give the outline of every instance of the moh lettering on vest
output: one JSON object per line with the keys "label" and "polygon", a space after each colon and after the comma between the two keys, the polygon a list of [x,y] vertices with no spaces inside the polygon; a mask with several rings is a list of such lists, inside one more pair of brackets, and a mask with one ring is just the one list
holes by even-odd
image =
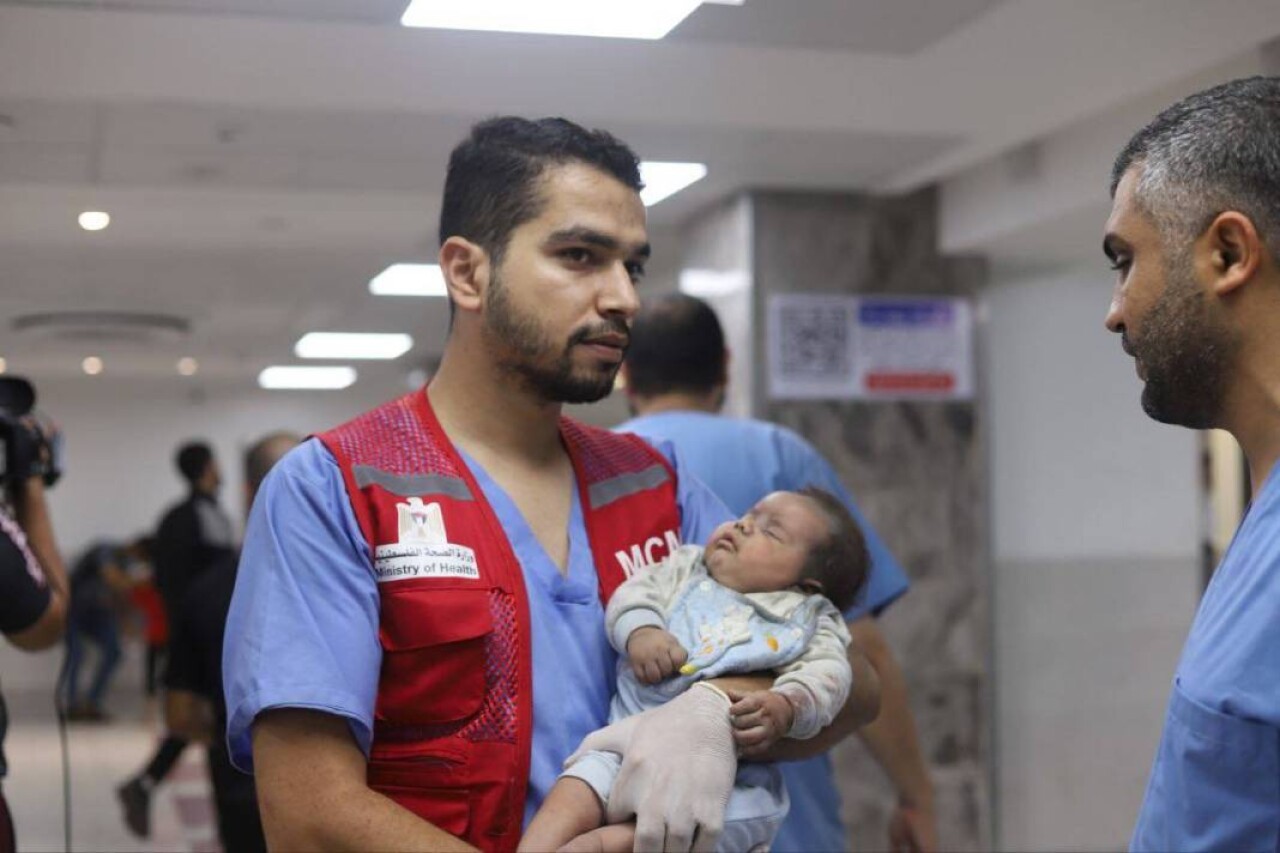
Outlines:
{"label": "moh lettering on vest", "polygon": [[397,503],[398,543],[377,545],[375,549],[374,570],[377,582],[381,584],[423,577],[480,579],[480,575],[474,550],[466,546],[448,542],[442,511],[439,503],[424,504],[422,498],[411,495],[406,503]]}

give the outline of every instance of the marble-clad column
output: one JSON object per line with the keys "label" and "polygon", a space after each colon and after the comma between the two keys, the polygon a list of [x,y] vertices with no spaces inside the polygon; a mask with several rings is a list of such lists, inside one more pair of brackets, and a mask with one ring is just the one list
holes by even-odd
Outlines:
{"label": "marble-clad column", "polygon": [[[988,849],[990,845],[989,628],[987,473],[978,401],[950,402],[769,401],[764,357],[767,352],[765,310],[771,293],[973,295],[984,279],[986,266],[975,258],[942,258],[936,249],[935,197],[929,192],[891,199],[842,194],[754,192],[741,197],[751,236],[749,254],[753,349],[753,415],[792,427],[812,442],[828,459],[910,576],[913,590],[885,613],[880,622],[904,669],[925,752],[935,784],[942,848],[951,851]],[[894,800],[890,786],[860,742],[853,738],[835,751],[852,848],[861,851],[885,849],[887,820]],[[700,240],[690,240],[690,254],[696,254]]]}

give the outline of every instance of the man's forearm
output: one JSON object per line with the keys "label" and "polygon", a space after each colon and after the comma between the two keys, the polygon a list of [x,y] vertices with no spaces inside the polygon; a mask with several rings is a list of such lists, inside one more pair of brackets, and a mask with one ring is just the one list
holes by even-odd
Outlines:
{"label": "man's forearm", "polygon": [[372,850],[427,851],[434,853],[458,853],[474,851],[474,847],[423,820],[380,793],[364,787],[345,791],[341,799],[316,796],[316,806],[306,820],[278,820],[263,802],[263,822],[270,848],[293,851],[316,850]]}
{"label": "man's forearm", "polygon": [[14,507],[16,520],[26,536],[32,553],[40,563],[47,582],[53,595],[65,602],[69,597],[69,588],[66,571],[57,547],[45,496],[43,481],[37,476],[14,486]]}
{"label": "man's forearm", "polygon": [[926,768],[909,702],[904,675],[894,656],[876,627],[868,619],[868,624],[854,623],[850,626],[856,641],[864,648],[880,676],[881,688],[881,713],[876,720],[859,731],[860,736],[876,760],[886,772],[904,805],[931,811],[933,803],[933,787]]}
{"label": "man's forearm", "polygon": [[476,849],[427,822],[367,786],[365,761],[343,719],[313,711],[281,709],[262,713],[253,727],[253,745],[258,795],[264,828],[271,850],[365,850],[436,851],[454,853]]}

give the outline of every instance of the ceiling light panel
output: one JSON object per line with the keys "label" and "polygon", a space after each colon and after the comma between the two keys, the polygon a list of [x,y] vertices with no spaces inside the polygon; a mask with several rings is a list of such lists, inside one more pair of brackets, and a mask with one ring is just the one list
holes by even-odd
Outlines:
{"label": "ceiling light panel", "polygon": [[261,388],[272,390],[304,390],[343,389],[353,384],[358,377],[355,369],[347,366],[333,367],[291,366],[272,366],[264,369],[259,375],[258,383]]}
{"label": "ceiling light panel", "polygon": [[399,296],[442,297],[448,295],[442,271],[438,265],[429,264],[397,263],[389,266],[369,281],[369,292],[376,295]]}
{"label": "ceiling light panel", "polygon": [[412,0],[402,16],[401,23],[406,26],[452,29],[642,39],[661,39],[700,5],[700,0],[542,0]]}
{"label": "ceiling light panel", "polygon": [[645,161],[640,164],[641,178],[645,186],[641,193],[641,199],[645,206],[652,206],[702,179],[707,173],[707,167],[702,163]]}
{"label": "ceiling light panel", "polygon": [[412,337],[406,334],[323,332],[312,332],[304,335],[295,346],[295,353],[299,358],[318,359],[345,359],[390,360],[397,358],[413,347]]}

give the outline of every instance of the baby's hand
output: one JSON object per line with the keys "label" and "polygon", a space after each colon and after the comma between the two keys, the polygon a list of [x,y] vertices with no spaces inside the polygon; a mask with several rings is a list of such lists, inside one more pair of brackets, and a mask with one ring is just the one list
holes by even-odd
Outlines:
{"label": "baby's hand", "polygon": [[655,626],[646,626],[637,629],[630,634],[627,641],[626,651],[635,675],[642,683],[649,684],[657,683],[677,671],[687,660],[688,656],[686,651],[672,634]]}
{"label": "baby's hand", "polygon": [[768,689],[744,694],[733,691],[728,692],[733,703],[729,709],[734,730],[734,739],[741,757],[755,757],[761,755],[790,732],[795,714],[792,704],[783,694]]}

